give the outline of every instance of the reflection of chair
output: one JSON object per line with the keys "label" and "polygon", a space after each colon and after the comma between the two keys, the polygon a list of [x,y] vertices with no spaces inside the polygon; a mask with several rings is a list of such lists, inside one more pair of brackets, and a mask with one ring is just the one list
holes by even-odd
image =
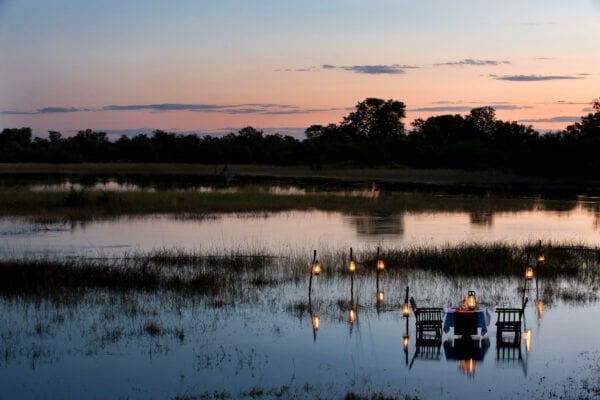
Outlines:
{"label": "reflection of chair", "polygon": [[411,369],[416,359],[428,361],[437,361],[441,360],[441,336],[438,338],[417,338],[416,343],[415,349],[415,353],[413,357],[409,366],[409,369]]}
{"label": "reflection of chair", "polygon": [[510,362],[519,361],[522,359],[521,344],[518,339],[509,341],[503,341],[501,337],[496,343],[496,357],[497,361],[506,362]]}
{"label": "reflection of chair", "polygon": [[427,332],[433,332],[434,336],[434,340],[441,341],[442,331],[442,326],[443,308],[418,308],[415,301],[411,296],[410,303],[415,315],[416,323],[417,339],[424,339],[424,334]]}
{"label": "reflection of chair", "polygon": [[514,333],[514,339],[516,343],[520,340],[522,327],[522,318],[524,313],[524,309],[528,301],[527,297],[523,303],[522,308],[496,308],[497,318],[496,326],[497,328],[497,342],[502,342],[502,337],[503,333]]}

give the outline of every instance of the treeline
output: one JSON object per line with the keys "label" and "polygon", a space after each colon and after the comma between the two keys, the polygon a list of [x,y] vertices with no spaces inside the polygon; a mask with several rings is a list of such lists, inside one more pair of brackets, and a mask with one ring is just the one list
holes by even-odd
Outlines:
{"label": "treeline", "polygon": [[384,165],[399,165],[421,168],[449,168],[473,170],[494,169],[522,174],[600,177],[600,100],[594,101],[591,113],[562,131],[540,134],[530,126],[497,119],[493,108],[487,107],[475,108],[467,115],[441,115],[415,120],[408,131],[404,125],[405,105],[400,101],[369,98],[362,102],[338,124],[310,126],[306,131],[306,139],[302,140],[278,134],[268,135],[251,127],[221,137],[201,136],[191,134],[183,135],[155,130],[152,135],[141,134],[133,137],[124,136],[114,141],[109,140],[105,133],[86,130],[65,139],[59,132],[49,132],[48,138],[33,138],[30,128],[4,129],[0,135],[0,162],[39,162],[62,163],[95,162],[256,163],[280,165],[308,164],[316,168],[324,164],[339,163],[361,166]]}

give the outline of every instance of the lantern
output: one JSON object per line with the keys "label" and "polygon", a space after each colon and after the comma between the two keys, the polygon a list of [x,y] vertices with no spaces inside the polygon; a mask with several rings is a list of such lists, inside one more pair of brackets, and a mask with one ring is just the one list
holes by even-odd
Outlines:
{"label": "lantern", "polygon": [[380,303],[384,301],[384,292],[382,291],[377,291],[376,294],[376,299],[378,303]]}
{"label": "lantern", "polygon": [[319,329],[320,323],[320,317],[318,314],[314,314],[312,317],[312,326],[315,331]]}
{"label": "lantern", "polygon": [[379,271],[383,271],[385,269],[385,265],[383,260],[382,259],[378,259],[376,265],[376,269]]}
{"label": "lantern", "polygon": [[409,317],[410,315],[410,310],[408,302],[405,301],[402,307],[402,313],[403,317]]}
{"label": "lantern", "polygon": [[532,280],[534,277],[534,270],[531,266],[527,266],[525,272],[525,279],[528,280]]}
{"label": "lantern", "polygon": [[545,255],[542,253],[540,253],[537,258],[537,262],[541,264],[543,264],[545,261]]}
{"label": "lantern", "polygon": [[468,308],[468,309],[473,310],[477,308],[477,303],[475,293],[474,291],[469,291],[467,296],[466,299],[466,304]]}
{"label": "lantern", "polygon": [[350,273],[354,273],[356,270],[356,262],[354,260],[350,260],[348,264],[348,270]]}
{"label": "lantern", "polygon": [[315,260],[312,264],[311,271],[312,275],[318,276],[319,275],[320,275],[322,269],[320,264],[318,260]]}
{"label": "lantern", "polygon": [[354,308],[350,308],[348,316],[348,321],[350,324],[354,324],[356,321],[356,312]]}
{"label": "lantern", "polygon": [[409,337],[406,333],[404,336],[403,334],[403,348],[405,351],[408,350],[409,344]]}

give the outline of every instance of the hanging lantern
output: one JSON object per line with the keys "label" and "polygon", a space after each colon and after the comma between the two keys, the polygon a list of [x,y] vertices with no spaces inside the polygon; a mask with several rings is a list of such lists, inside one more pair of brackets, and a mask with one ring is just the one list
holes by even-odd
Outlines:
{"label": "hanging lantern", "polygon": [[348,321],[350,324],[354,324],[356,321],[356,312],[354,308],[350,308],[348,315]]}
{"label": "hanging lantern", "polygon": [[409,305],[407,301],[406,300],[403,304],[402,309],[402,313],[403,317],[409,317],[410,315],[410,309]]}
{"label": "hanging lantern", "polygon": [[350,260],[348,264],[348,270],[350,273],[354,273],[356,270],[356,262],[354,260]]}
{"label": "hanging lantern", "polygon": [[311,273],[316,276],[320,275],[320,274],[322,270],[321,265],[318,260],[315,260],[312,264],[311,269]]}
{"label": "hanging lantern", "polygon": [[405,351],[408,350],[409,344],[409,338],[408,334],[404,334],[406,335],[403,335],[403,348]]}
{"label": "hanging lantern", "polygon": [[542,253],[540,253],[537,258],[537,262],[541,264],[543,264],[545,261],[545,255]]}
{"label": "hanging lantern", "polygon": [[318,314],[314,314],[312,317],[312,326],[315,331],[319,329],[320,325],[320,317]]}
{"label": "hanging lantern", "polygon": [[376,294],[376,299],[378,303],[382,303],[384,300],[384,292],[382,291],[377,291]]}
{"label": "hanging lantern", "polygon": [[467,296],[466,299],[466,305],[469,310],[473,310],[477,308],[477,303],[475,293],[475,291],[469,291]]}
{"label": "hanging lantern", "polygon": [[385,269],[385,265],[383,260],[382,259],[378,259],[376,265],[376,269],[379,271],[383,271]]}
{"label": "hanging lantern", "polygon": [[534,271],[533,267],[529,266],[527,266],[525,272],[525,279],[528,280],[532,280],[534,277]]}

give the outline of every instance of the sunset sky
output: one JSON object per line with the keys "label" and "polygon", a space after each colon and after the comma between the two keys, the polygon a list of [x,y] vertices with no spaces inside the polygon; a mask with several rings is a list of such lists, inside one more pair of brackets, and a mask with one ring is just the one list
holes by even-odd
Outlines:
{"label": "sunset sky", "polygon": [[147,132],[153,129],[206,133],[233,130],[247,125],[284,133],[298,133],[311,124],[337,122],[359,101],[367,97],[392,98],[406,102],[409,124],[414,118],[446,113],[464,113],[475,106],[492,105],[500,118],[524,122],[540,129],[561,129],[588,112],[592,100],[600,96],[600,0],[491,1],[305,0],[124,1],[120,0],[0,0],[0,128],[31,126],[37,135],[45,136],[48,130],[59,130],[66,134],[86,128],[117,134]]}

